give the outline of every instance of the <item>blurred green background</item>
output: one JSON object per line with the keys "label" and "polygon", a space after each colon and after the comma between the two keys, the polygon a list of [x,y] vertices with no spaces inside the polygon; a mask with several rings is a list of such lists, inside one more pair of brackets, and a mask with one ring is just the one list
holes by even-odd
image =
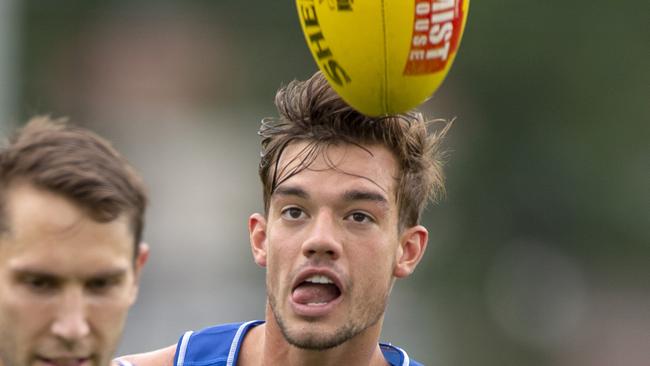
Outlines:
{"label": "blurred green background", "polygon": [[[448,140],[447,198],[426,212],[425,223],[431,234],[430,246],[422,264],[411,278],[396,284],[381,338],[401,346],[427,365],[473,365],[642,366],[650,360],[650,52],[649,3],[641,1],[474,1],[471,5],[468,23],[457,61],[441,89],[420,108],[430,117],[458,118]],[[294,79],[307,79],[317,69],[302,38],[293,1],[0,0],[0,127],[4,135],[36,112],[65,116],[108,137],[141,170],[149,186],[152,201],[146,234],[154,253],[144,275],[140,298],[130,315],[120,354],[138,352],[172,344],[187,329],[263,316],[264,272],[251,261],[246,230],[247,215],[260,209],[261,193],[256,174],[259,119],[275,114],[272,101],[276,88]]]}

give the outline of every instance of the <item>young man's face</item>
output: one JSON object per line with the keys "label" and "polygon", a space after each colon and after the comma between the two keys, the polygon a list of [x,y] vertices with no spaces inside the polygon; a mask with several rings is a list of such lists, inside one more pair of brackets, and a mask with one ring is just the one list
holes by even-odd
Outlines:
{"label": "young man's face", "polygon": [[11,187],[6,193],[3,211],[8,228],[0,237],[0,362],[7,366],[108,366],[119,341],[128,309],[136,298],[138,273],[148,254],[144,247],[133,266],[133,236],[125,215],[107,223],[98,223],[91,219],[86,212],[61,196],[38,189],[24,182]]}
{"label": "young man's face", "polygon": [[[398,232],[398,209],[395,198],[397,167],[396,159],[386,148],[378,146],[365,146],[366,150],[352,145],[331,146],[307,168],[281,183],[272,194],[267,218],[253,214],[249,223],[254,256],[257,263],[267,267],[267,293],[273,315],[268,326],[278,326],[287,341],[297,347],[308,349],[328,349],[347,341],[360,334],[378,337],[388,296],[391,290],[394,278],[407,276],[420,259],[426,244],[426,231],[421,225]],[[305,143],[294,143],[286,149],[279,162],[279,172],[291,170],[301,159],[300,153]]]}

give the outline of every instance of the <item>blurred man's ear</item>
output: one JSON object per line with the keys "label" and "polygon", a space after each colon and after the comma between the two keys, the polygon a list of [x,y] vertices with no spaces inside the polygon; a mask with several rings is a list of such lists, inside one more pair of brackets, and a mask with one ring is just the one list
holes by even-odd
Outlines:
{"label": "blurred man's ear", "polygon": [[250,242],[253,256],[255,263],[261,267],[266,267],[267,254],[266,239],[266,220],[263,215],[256,213],[251,215],[249,219],[248,226],[250,238]]}
{"label": "blurred man's ear", "polygon": [[426,249],[428,238],[428,231],[422,225],[417,225],[403,231],[397,251],[397,258],[393,275],[398,278],[403,278],[408,276],[413,272],[420,261]]}
{"label": "blurred man's ear", "polygon": [[135,260],[135,270],[136,280],[140,281],[139,280],[141,271],[144,266],[148,260],[149,256],[150,248],[148,244],[144,242],[140,242],[138,250],[138,254]]}
{"label": "blurred man's ear", "polygon": [[131,303],[134,303],[137,298],[142,269],[148,260],[150,251],[149,244],[142,242],[139,245],[138,254],[135,259],[134,268],[134,274],[132,291],[131,296]]}

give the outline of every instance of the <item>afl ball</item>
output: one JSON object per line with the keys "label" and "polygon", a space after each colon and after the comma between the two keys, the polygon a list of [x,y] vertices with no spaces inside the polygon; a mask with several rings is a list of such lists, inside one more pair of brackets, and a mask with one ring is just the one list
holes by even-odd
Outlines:
{"label": "afl ball", "polygon": [[371,116],[378,116],[405,112],[419,105],[427,99],[438,89],[451,67],[457,54],[469,11],[469,0],[296,0],[298,14],[306,42],[318,66],[336,91],[346,102],[361,113]]}

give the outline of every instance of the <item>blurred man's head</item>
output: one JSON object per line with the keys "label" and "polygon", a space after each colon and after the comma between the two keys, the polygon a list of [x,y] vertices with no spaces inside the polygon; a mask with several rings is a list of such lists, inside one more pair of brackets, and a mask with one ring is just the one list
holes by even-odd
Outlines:
{"label": "blurred man's head", "polygon": [[139,273],[148,256],[148,249],[141,241],[146,198],[142,182],[131,166],[104,140],[88,131],[42,117],[31,120],[0,152],[0,366],[42,365],[47,366],[107,366],[110,362],[122,332],[127,312],[137,295]]}

